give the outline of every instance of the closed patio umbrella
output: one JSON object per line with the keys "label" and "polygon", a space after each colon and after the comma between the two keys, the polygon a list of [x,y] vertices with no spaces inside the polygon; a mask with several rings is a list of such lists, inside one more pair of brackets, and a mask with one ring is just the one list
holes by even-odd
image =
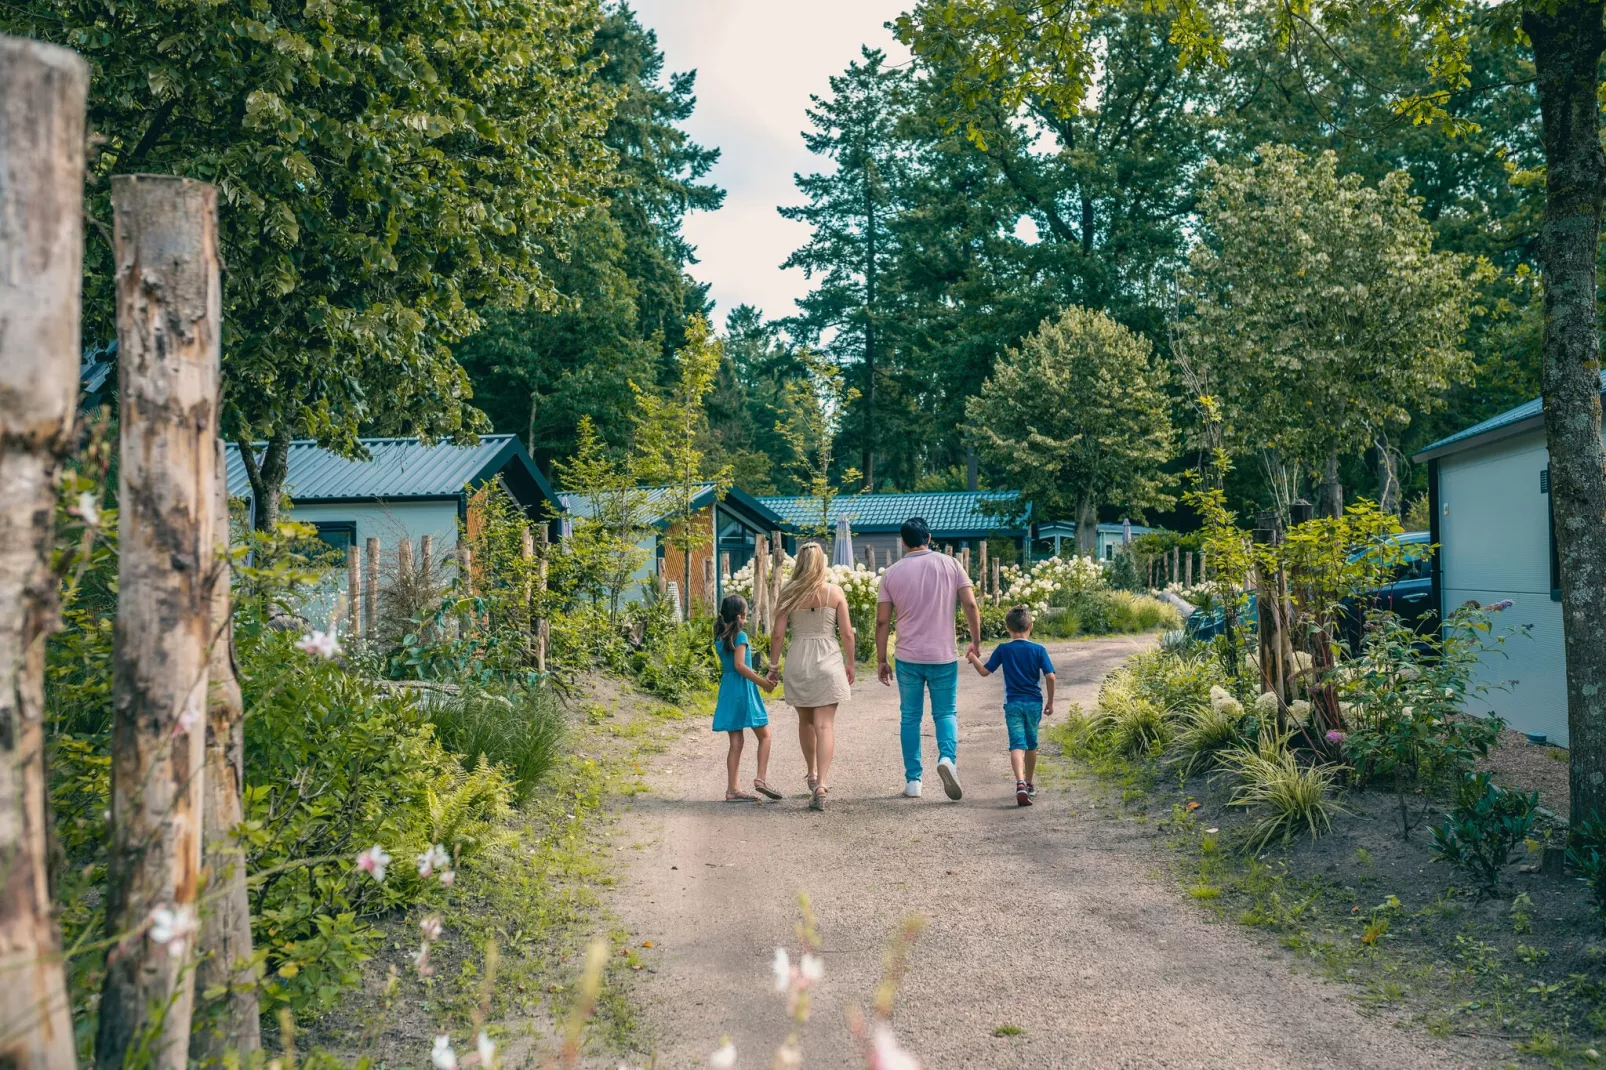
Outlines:
{"label": "closed patio umbrella", "polygon": [[844,517],[837,520],[832,558],[832,564],[853,567],[854,559],[851,531],[848,520]]}

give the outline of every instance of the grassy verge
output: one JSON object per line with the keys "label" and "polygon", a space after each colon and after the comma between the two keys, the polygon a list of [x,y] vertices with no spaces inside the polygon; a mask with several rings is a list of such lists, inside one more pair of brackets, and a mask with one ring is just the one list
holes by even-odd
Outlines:
{"label": "grassy verge", "polygon": [[[599,936],[610,943],[609,965],[587,1034],[589,1046],[613,1053],[633,1047],[638,1025],[628,991],[642,952],[607,916],[602,897],[615,880],[612,827],[629,799],[644,789],[645,762],[685,729],[684,722],[711,709],[712,695],[696,694],[677,708],[611,681],[601,681],[568,710],[570,726],[565,752],[534,788],[501,841],[465,863],[446,906],[389,921],[384,952],[366,965],[364,987],[309,1029],[299,1046],[317,1046],[349,1058],[365,1056],[375,1065],[427,1067],[433,1037],[446,1032],[462,1054],[483,1024],[510,1065],[539,1065],[557,1049],[557,1038],[573,1004],[586,947]],[[429,913],[441,916],[444,934],[431,952],[432,975],[420,977],[412,959],[419,946],[418,922]]]}
{"label": "grassy verge", "polygon": [[1300,836],[1257,852],[1245,849],[1251,817],[1227,805],[1228,786],[1203,776],[1182,779],[1152,759],[1126,757],[1089,746],[1075,727],[1058,726],[1051,738],[1063,755],[1045,762],[1050,776],[1091,782],[1116,818],[1149,826],[1179,890],[1220,921],[1252,931],[1288,951],[1295,967],[1345,985],[1363,1008],[1395,1017],[1435,1035],[1491,1038],[1509,1052],[1509,1065],[1594,1066],[1606,1050],[1606,945],[1573,880],[1514,874],[1498,897],[1482,898],[1453,886],[1453,874],[1430,861],[1425,829],[1404,840],[1393,821],[1393,797],[1365,791],[1350,792],[1332,833],[1314,841]]}

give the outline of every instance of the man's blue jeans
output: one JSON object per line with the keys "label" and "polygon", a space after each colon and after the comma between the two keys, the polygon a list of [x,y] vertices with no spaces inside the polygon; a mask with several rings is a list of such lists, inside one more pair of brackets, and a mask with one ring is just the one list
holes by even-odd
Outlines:
{"label": "man's blue jeans", "polygon": [[940,757],[957,760],[957,712],[956,707],[958,663],[913,663],[900,660],[895,662],[901,712],[900,737],[906,780],[917,781],[922,779],[921,745],[920,736],[927,688],[930,693],[932,718]]}

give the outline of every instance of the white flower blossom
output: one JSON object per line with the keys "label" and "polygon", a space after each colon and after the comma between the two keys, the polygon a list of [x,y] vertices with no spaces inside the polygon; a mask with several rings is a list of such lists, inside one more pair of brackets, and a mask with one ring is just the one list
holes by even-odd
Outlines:
{"label": "white flower blossom", "polygon": [[442,922],[440,917],[435,914],[420,920],[420,930],[425,940],[432,941],[439,941],[442,930]]}
{"label": "white flower blossom", "polygon": [[883,1022],[876,1026],[872,1036],[872,1050],[869,1064],[872,1070],[920,1070],[920,1065],[914,1057],[900,1047],[892,1030]]}
{"label": "white flower blossom", "polygon": [[325,632],[314,630],[303,635],[295,646],[304,652],[328,660],[339,654],[341,650],[335,631]]}
{"label": "white flower blossom", "polygon": [[100,519],[99,505],[97,496],[93,492],[85,491],[79,494],[76,508],[71,511],[76,513],[88,527],[98,527]]}
{"label": "white flower blossom", "polygon": [[476,1044],[481,1066],[486,1067],[492,1067],[495,1063],[497,1047],[486,1031],[482,1029],[478,1034]]}
{"label": "white flower blossom", "polygon": [[709,1065],[719,1070],[729,1070],[735,1065],[736,1057],[736,1050],[733,1043],[727,1038],[721,1047],[711,1054],[709,1058]]}
{"label": "white flower blossom", "polygon": [[451,1046],[449,1035],[443,1034],[435,1037],[431,1055],[431,1061],[436,1070],[457,1070],[458,1064],[457,1057]]}
{"label": "white flower blossom", "polygon": [[799,970],[802,980],[810,984],[818,983],[823,977],[823,959],[810,953],[804,953],[801,957]]}
{"label": "white flower blossom", "polygon": [[357,867],[363,871],[370,872],[376,881],[383,883],[388,865],[393,858],[380,845],[376,844],[371,847],[359,853],[356,859]]}
{"label": "white flower blossom", "polygon": [[152,942],[166,947],[169,955],[174,958],[182,957],[186,949],[188,937],[196,931],[197,919],[193,906],[183,905],[176,909],[165,907],[158,907],[150,912],[148,935]]}
{"label": "white flower blossom", "polygon": [[776,947],[772,968],[774,977],[775,992],[785,992],[790,985],[791,973],[790,957],[785,948]]}
{"label": "white flower blossom", "polygon": [[428,879],[436,869],[444,869],[450,865],[451,858],[442,844],[436,844],[417,856],[417,871],[420,878]]}

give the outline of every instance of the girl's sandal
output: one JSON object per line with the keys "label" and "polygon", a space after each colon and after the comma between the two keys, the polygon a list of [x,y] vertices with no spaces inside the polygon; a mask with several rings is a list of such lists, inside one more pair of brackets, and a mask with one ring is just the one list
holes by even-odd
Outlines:
{"label": "girl's sandal", "polygon": [[826,810],[825,801],[828,789],[816,786],[813,791],[809,808],[812,810],[821,811]]}
{"label": "girl's sandal", "polygon": [[748,793],[738,791],[727,791],[725,794],[725,801],[729,803],[736,802],[756,802],[758,797]]}
{"label": "girl's sandal", "polygon": [[755,779],[753,783],[754,788],[763,795],[773,800],[782,800],[783,794],[770,786],[762,779]]}

